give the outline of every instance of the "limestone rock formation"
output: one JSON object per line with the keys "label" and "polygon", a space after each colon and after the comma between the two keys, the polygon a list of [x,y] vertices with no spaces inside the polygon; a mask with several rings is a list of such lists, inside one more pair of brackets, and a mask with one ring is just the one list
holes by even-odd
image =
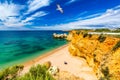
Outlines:
{"label": "limestone rock formation", "polygon": [[72,54],[74,56],[78,56],[83,58],[86,59],[87,62],[89,66],[91,66],[96,74],[99,80],[120,80],[120,62],[119,64],[120,58],[120,38],[118,38],[102,35],[94,35],[88,34],[85,32],[71,31],[68,36],[67,39],[67,40],[71,41],[69,45],[69,50],[70,54]]}
{"label": "limestone rock formation", "polygon": [[66,33],[60,34],[53,33],[53,36],[54,38],[63,39],[67,37],[67,34]]}
{"label": "limestone rock formation", "polygon": [[60,72],[53,76],[56,80],[84,80],[84,79],[77,77],[74,75],[68,72],[64,71],[60,71]]}

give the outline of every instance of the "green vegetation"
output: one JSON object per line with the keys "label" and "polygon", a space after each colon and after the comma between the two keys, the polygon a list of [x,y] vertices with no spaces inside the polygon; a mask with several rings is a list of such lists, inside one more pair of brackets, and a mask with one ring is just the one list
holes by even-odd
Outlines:
{"label": "green vegetation", "polygon": [[93,58],[94,62],[98,62],[96,58],[96,54],[93,54]]}
{"label": "green vegetation", "polygon": [[110,76],[109,69],[110,68],[106,67],[100,71],[103,73],[104,77],[102,77],[98,80],[110,80],[111,74]]}
{"label": "green vegetation", "polygon": [[88,34],[88,32],[82,32],[77,30],[76,33],[78,36],[80,33],[83,34],[83,38],[87,37],[87,35],[90,39],[92,36],[92,34]]}
{"label": "green vegetation", "polygon": [[76,33],[77,34],[79,35],[81,32],[82,31],[77,30]]}
{"label": "green vegetation", "polygon": [[116,30],[112,30],[105,28],[107,29],[97,29],[93,31],[96,32],[120,32],[120,28],[114,29]]}
{"label": "green vegetation", "polygon": [[117,32],[115,33],[120,32],[120,28],[114,29],[102,28],[104,29],[94,29],[96,30],[90,29],[74,29],[75,31],[80,32],[80,31],[89,32],[93,31],[94,32]]}
{"label": "green vegetation", "polygon": [[0,80],[16,80],[16,79],[19,75],[21,71],[22,71],[24,66],[20,65],[18,66],[14,66],[6,69],[0,72]]}
{"label": "green vegetation", "polygon": [[47,66],[36,65],[38,66],[34,66],[30,68],[29,72],[24,75],[20,76],[21,71],[23,70],[23,66],[14,66],[6,69],[0,72],[0,80],[56,80],[48,73],[47,69],[48,70],[46,67]]}
{"label": "green vegetation", "polygon": [[101,43],[105,41],[106,37],[102,34],[98,37],[98,41]]}
{"label": "green vegetation", "polygon": [[93,37],[92,36],[92,34],[88,34],[89,38]]}
{"label": "green vegetation", "polygon": [[83,35],[83,39],[84,38],[88,36],[88,33],[84,33]]}
{"label": "green vegetation", "polygon": [[109,75],[109,71],[108,67],[104,67],[106,68],[101,70],[104,75],[104,76],[108,76]]}
{"label": "green vegetation", "polygon": [[112,32],[120,32],[120,28],[117,29]]}
{"label": "green vegetation", "polygon": [[111,30],[107,29],[96,29],[95,32],[111,32]]}
{"label": "green vegetation", "polygon": [[74,29],[72,30],[79,31],[83,31],[87,32],[91,30],[92,29]]}
{"label": "green vegetation", "polygon": [[114,46],[112,50],[115,51],[119,48],[120,48],[120,42],[119,40],[115,46]]}

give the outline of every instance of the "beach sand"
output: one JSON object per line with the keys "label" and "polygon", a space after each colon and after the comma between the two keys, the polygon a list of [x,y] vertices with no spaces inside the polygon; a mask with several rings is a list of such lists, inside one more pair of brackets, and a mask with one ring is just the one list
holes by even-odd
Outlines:
{"label": "beach sand", "polygon": [[[78,77],[83,78],[85,80],[97,80],[97,79],[94,72],[93,72],[92,68],[89,67],[84,59],[77,57],[71,56],[68,50],[68,45],[65,45],[52,51],[50,51],[50,52],[40,56],[41,57],[39,57],[24,64],[25,66],[25,67],[22,73],[23,74],[27,72],[28,72],[29,68],[34,65],[38,64],[42,64],[47,61],[50,61],[51,62],[53,66],[57,66],[60,70],[61,71],[65,71],[69,72],[74,75]],[[67,63],[65,66],[64,61],[68,62]]]}

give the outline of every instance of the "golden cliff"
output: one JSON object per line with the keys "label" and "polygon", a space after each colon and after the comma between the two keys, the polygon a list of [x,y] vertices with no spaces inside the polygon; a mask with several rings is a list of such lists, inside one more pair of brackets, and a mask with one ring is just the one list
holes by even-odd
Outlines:
{"label": "golden cliff", "polygon": [[76,56],[82,57],[82,58],[86,59],[87,62],[90,67],[92,67],[97,76],[99,80],[120,80],[120,61],[119,63],[120,59],[120,38],[118,38],[102,35],[95,35],[87,34],[86,32],[78,31],[71,31],[66,39],[70,41],[69,47],[69,51],[71,55]]}

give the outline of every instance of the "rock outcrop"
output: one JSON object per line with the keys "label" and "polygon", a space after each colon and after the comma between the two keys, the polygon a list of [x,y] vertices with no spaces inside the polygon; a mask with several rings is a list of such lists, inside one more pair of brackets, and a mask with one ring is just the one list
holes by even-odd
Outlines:
{"label": "rock outcrop", "polygon": [[56,80],[84,80],[84,79],[77,77],[74,75],[68,72],[64,71],[60,71],[60,72],[53,76]]}
{"label": "rock outcrop", "polygon": [[75,31],[71,31],[66,39],[70,41],[69,47],[69,51],[71,55],[76,56],[82,57],[82,58],[86,59],[87,62],[89,66],[91,66],[96,74],[99,80],[120,80],[120,61],[119,63],[120,59],[120,38],[118,38],[102,35],[94,35],[88,34],[85,32]]}
{"label": "rock outcrop", "polygon": [[67,34],[66,33],[60,34],[53,33],[53,37],[59,39],[63,39],[67,37]]}

